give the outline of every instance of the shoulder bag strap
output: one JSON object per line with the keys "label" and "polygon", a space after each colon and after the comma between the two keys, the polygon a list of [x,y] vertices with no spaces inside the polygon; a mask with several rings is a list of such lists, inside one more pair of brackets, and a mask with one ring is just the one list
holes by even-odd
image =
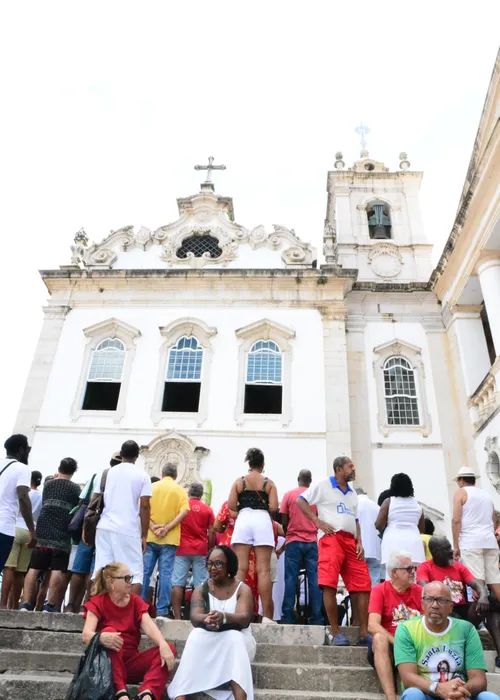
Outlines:
{"label": "shoulder bag strap", "polygon": [[102,510],[104,507],[104,493],[106,485],[109,468],[105,470],[104,470],[103,474],[102,474],[100,486],[100,491],[102,502]]}
{"label": "shoulder bag strap", "polygon": [[209,591],[209,587],[208,580],[206,580],[202,585],[202,594],[205,605],[205,610],[208,614],[210,612]]}
{"label": "shoulder bag strap", "polygon": [[0,477],[6,470],[6,469],[14,463],[18,461],[17,460],[13,460],[6,465],[5,466],[0,473]]}

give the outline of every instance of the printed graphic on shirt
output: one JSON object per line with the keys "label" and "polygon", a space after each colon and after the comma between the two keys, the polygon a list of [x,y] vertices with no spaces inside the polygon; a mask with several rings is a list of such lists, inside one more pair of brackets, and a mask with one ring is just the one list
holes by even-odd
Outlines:
{"label": "printed graphic on shirt", "polygon": [[447,576],[446,576],[443,581],[449,588],[451,593],[452,600],[454,604],[459,604],[463,602],[464,591],[463,590],[463,584],[459,581],[453,580]]}
{"label": "printed graphic on shirt", "polygon": [[397,627],[400,623],[408,620],[414,617],[422,615],[419,610],[413,609],[407,606],[402,602],[398,606],[392,608],[392,623],[393,627]]}
{"label": "printed graphic on shirt", "polygon": [[350,515],[354,517],[355,517],[355,514],[345,503],[341,502],[337,505],[336,509],[338,514],[343,515]]}
{"label": "printed graphic on shirt", "polygon": [[[437,681],[443,683],[453,679],[458,669],[463,670],[463,657],[445,644],[433,647],[427,652],[426,657],[422,659],[421,664],[427,667],[432,681]],[[457,675],[460,676],[459,672]]]}

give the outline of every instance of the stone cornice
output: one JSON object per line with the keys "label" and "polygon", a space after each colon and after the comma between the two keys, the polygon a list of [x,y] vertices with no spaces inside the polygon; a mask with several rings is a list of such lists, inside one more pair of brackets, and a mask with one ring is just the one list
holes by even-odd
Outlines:
{"label": "stone cornice", "polygon": [[361,291],[380,292],[382,291],[386,293],[395,292],[405,292],[403,293],[432,291],[432,290],[428,282],[355,282],[353,286],[353,291]]}

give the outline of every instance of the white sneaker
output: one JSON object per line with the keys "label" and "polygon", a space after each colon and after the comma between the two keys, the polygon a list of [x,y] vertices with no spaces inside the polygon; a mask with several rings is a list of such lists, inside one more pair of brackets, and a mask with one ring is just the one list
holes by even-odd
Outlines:
{"label": "white sneaker", "polygon": [[278,624],[277,622],[267,617],[263,617],[262,619],[262,623],[261,624],[265,625],[274,624]]}

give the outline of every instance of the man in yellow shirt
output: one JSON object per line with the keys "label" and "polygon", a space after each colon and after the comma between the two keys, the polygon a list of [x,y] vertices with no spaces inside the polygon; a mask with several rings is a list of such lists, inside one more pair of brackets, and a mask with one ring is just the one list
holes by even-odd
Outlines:
{"label": "man in yellow shirt", "polygon": [[142,592],[143,599],[147,602],[150,579],[156,564],[158,562],[159,584],[159,590],[157,606],[157,616],[167,616],[170,610],[171,598],[171,584],[176,552],[180,542],[180,524],[187,515],[189,510],[189,506],[187,494],[183,488],[176,483],[177,473],[177,466],[167,461],[162,470],[162,480],[152,485],[152,495],[150,503],[150,522],[147,539],[146,551],[144,555],[144,574]]}

